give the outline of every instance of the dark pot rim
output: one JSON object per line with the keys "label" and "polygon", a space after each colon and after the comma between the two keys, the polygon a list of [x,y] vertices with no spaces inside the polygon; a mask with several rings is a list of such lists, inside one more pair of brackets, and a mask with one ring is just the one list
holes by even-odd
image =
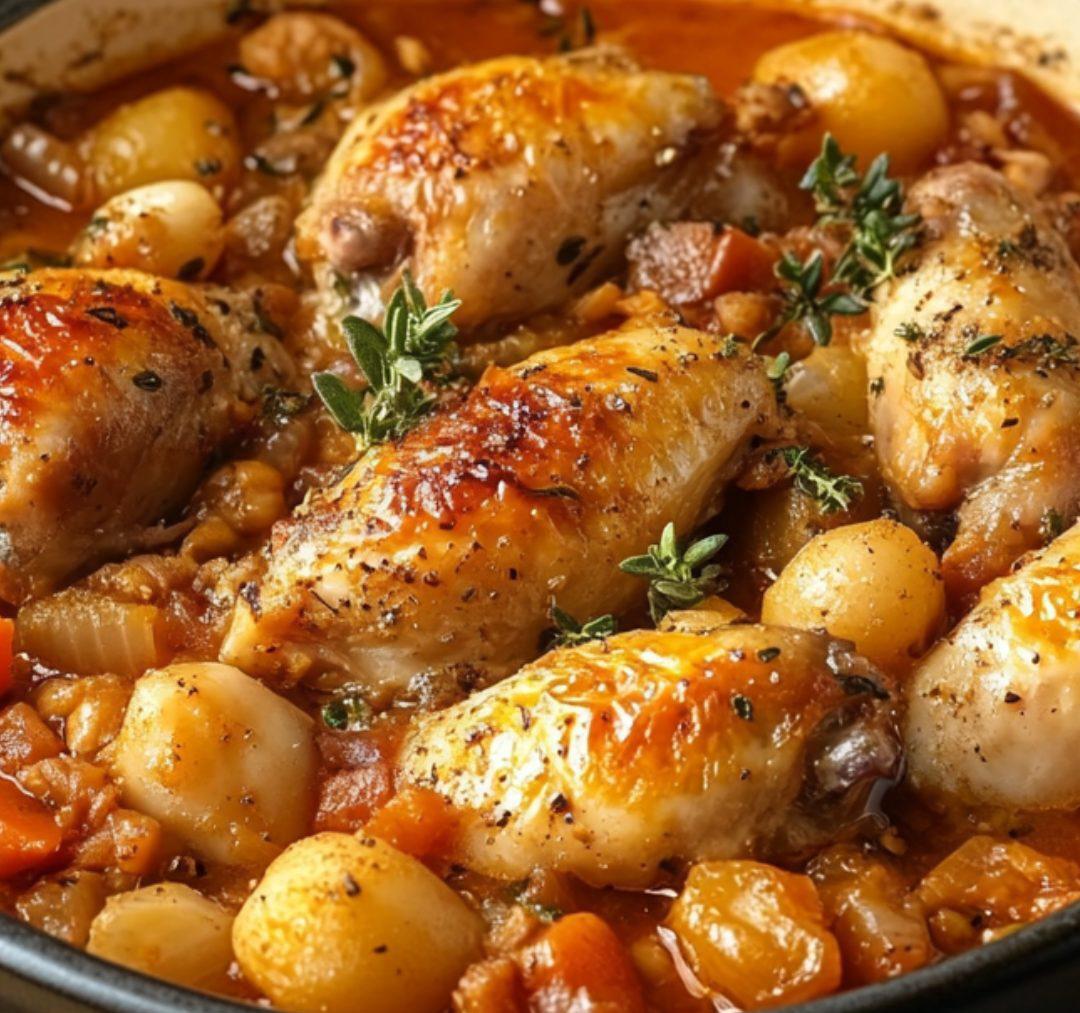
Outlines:
{"label": "dark pot rim", "polygon": [[[785,1008],[794,1013],[921,1013],[963,1002],[965,1008],[976,1009],[978,1000],[1019,981],[1076,961],[1080,951],[1080,904],[1076,904],[994,942],[892,980]],[[90,1009],[122,1013],[235,1013],[253,1006],[189,990],[97,958],[4,915],[0,920],[0,981],[17,979],[41,1000],[59,996]]]}
{"label": "dark pot rim", "polygon": [[[871,985],[786,1009],[793,1013],[921,1013],[961,1001],[972,1008],[978,1000],[1019,981],[1077,961],[1080,956],[1080,902],[994,942],[884,983]],[[0,915],[0,982],[20,981],[31,995],[44,1003],[50,996],[61,997],[82,1008],[120,1013],[233,1013],[254,1008],[249,1004],[199,993],[102,960],[5,915]],[[54,0],[0,0],[0,30],[4,29]],[[0,988],[0,1009],[8,989]]]}

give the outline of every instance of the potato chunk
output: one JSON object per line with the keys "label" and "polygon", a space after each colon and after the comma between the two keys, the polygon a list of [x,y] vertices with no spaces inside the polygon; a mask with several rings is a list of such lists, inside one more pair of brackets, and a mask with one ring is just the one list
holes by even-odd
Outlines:
{"label": "potato chunk", "polygon": [[863,31],[846,30],[818,34],[771,49],[760,58],[753,73],[756,80],[766,83],[788,82],[800,85],[817,114],[813,124],[791,140],[790,157],[804,163],[815,155],[823,132],[832,132],[844,150],[855,153],[863,170],[878,153],[889,152],[895,170],[909,173],[923,167],[937,146],[944,140],[949,120],[948,110],[940,87],[924,56],[893,40]]}
{"label": "potato chunk", "polygon": [[762,618],[765,623],[805,629],[826,629],[831,635],[852,641],[860,653],[881,667],[894,671],[906,669],[929,645],[942,626],[945,614],[944,589],[935,554],[909,528],[885,518],[830,530],[813,539],[790,562],[764,596]]}
{"label": "potato chunk", "polygon": [[272,863],[238,915],[233,932],[234,951],[248,979],[282,1009],[304,1013],[350,1013],[361,999],[365,1013],[437,1013],[449,1005],[452,990],[468,964],[480,955],[481,922],[462,899],[419,862],[376,838],[326,832],[295,843]]}
{"label": "potato chunk", "polygon": [[191,180],[203,183],[218,197],[236,178],[241,167],[236,125],[231,112],[220,100],[206,91],[184,87],[175,87],[151,93],[132,103],[121,106],[93,128],[85,140],[87,166],[95,199],[103,200],[140,185],[168,180]]}
{"label": "potato chunk", "polygon": [[225,238],[221,209],[209,192],[200,184],[187,180],[172,180],[142,186],[113,197],[98,209],[73,245],[72,252],[75,265],[102,268],[130,268],[165,277],[195,280],[203,278],[211,272],[223,251]]}
{"label": "potato chunk", "polygon": [[823,908],[810,878],[751,861],[724,861],[699,864],[691,869],[685,887],[669,913],[666,924],[673,929],[693,969],[703,983],[748,1010],[809,1000],[833,992],[841,982],[841,963],[838,942],[825,928]]}
{"label": "potato chunk", "polygon": [[142,677],[136,685],[118,740],[113,768],[122,783],[124,803],[154,817],[197,852],[215,861],[263,866],[284,847],[309,829],[316,762],[312,719],[260,683],[228,665],[208,664],[177,664]]}
{"label": "potato chunk", "polygon": [[91,924],[87,951],[96,956],[191,988],[225,990],[230,984],[228,971],[233,958],[230,934],[233,918],[227,911],[186,885],[175,883],[164,883],[112,896]]}

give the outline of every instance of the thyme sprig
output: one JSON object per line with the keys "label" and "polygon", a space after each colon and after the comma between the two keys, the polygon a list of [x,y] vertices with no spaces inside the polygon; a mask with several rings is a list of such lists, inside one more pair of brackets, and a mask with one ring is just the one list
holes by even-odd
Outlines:
{"label": "thyme sprig", "polygon": [[755,349],[775,335],[789,323],[801,320],[817,345],[829,345],[833,333],[831,319],[833,315],[855,315],[865,311],[867,304],[847,291],[838,290],[822,295],[824,276],[824,259],[821,251],[815,250],[805,262],[789,251],[785,251],[773,270],[783,284],[781,294],[786,306],[775,324],[756,337],[753,343]]}
{"label": "thyme sprig", "polygon": [[400,437],[414,427],[433,405],[437,397],[430,387],[449,380],[456,355],[456,328],[450,318],[461,304],[448,290],[435,306],[429,307],[408,271],[404,274],[401,284],[388,302],[382,330],[361,317],[348,316],[341,322],[347,346],[369,385],[365,390],[353,390],[335,373],[322,372],[312,375],[314,388],[336,422],[345,430],[356,435],[361,450]]}
{"label": "thyme sprig", "polygon": [[658,543],[650,545],[645,554],[629,557],[620,563],[621,571],[649,579],[648,596],[649,611],[654,623],[658,623],[668,611],[692,607],[725,586],[723,567],[709,562],[720,550],[727,540],[726,534],[713,534],[683,547],[676,536],[674,524],[669,522],[665,527]]}
{"label": "thyme sprig", "polygon": [[589,619],[583,623],[579,622],[571,615],[559,607],[554,600],[550,603],[549,614],[554,626],[550,633],[549,648],[575,646],[595,640],[602,640],[617,633],[617,622],[611,613]]}
{"label": "thyme sprig", "polygon": [[791,446],[779,449],[779,453],[788,468],[797,489],[817,502],[826,514],[849,508],[853,500],[863,493],[862,482],[851,476],[834,474],[807,446]]}
{"label": "thyme sprig", "polygon": [[882,153],[875,158],[864,176],[860,177],[855,167],[855,156],[843,153],[834,137],[826,133],[820,155],[810,164],[799,186],[811,192],[819,215],[818,225],[842,223],[850,227],[851,236],[834,269],[832,281],[849,285],[852,295],[866,302],[877,286],[895,276],[900,259],[920,241],[921,215],[903,212],[904,195],[901,183],[889,176],[889,155]]}

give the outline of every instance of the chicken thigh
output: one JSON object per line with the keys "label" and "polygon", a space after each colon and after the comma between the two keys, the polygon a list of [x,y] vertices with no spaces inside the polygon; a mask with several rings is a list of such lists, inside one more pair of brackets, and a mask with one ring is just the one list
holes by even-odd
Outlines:
{"label": "chicken thigh", "polygon": [[249,673],[290,681],[333,670],[374,690],[399,688],[423,670],[465,665],[487,676],[508,674],[537,654],[553,596],[562,608],[583,619],[600,612],[621,612],[643,596],[641,580],[620,572],[618,562],[655,542],[668,520],[684,535],[718,510],[719,495],[756,436],[774,433],[778,424],[775,394],[759,360],[716,336],[656,322],[536,354],[512,369],[490,367],[462,403],[438,412],[399,442],[369,450],[336,485],[318,492],[273,530],[268,573],[238,601],[222,656]]}
{"label": "chicken thigh", "polygon": [[977,607],[916,667],[909,686],[905,736],[912,779],[920,789],[956,797],[967,803],[996,806],[1010,810],[1075,809],[1080,803],[1080,672],[1076,660],[1080,653],[1080,525],[1073,527],[1015,573],[987,586]]}
{"label": "chicken thigh", "polygon": [[[703,77],[640,70],[628,57],[614,50],[590,50],[542,59],[508,57],[475,64],[422,81],[358,116],[331,157],[297,226],[297,251],[304,260],[340,273],[362,272],[387,288],[406,264],[430,300],[449,287],[464,302],[455,319],[466,332],[483,323],[513,320],[558,304],[593,284],[619,263],[627,235],[653,220],[670,217],[685,208],[694,190],[685,177],[725,121],[725,110]],[[379,299],[359,307],[367,317],[379,314]]]}
{"label": "chicken thigh", "polygon": [[241,400],[256,398],[260,385],[277,381],[290,368],[276,340],[245,327],[243,310],[181,284],[130,271],[44,270],[24,276],[12,274],[0,281],[0,600],[15,605],[52,590],[74,573],[148,544],[151,527],[185,502],[210,457],[233,430]]}
{"label": "chicken thigh", "polygon": [[641,630],[546,655],[505,681],[443,711],[421,718],[402,751],[400,782],[433,789],[452,804],[460,826],[448,857],[474,870],[512,880],[540,867],[570,872],[596,885],[647,887],[670,861],[791,856],[840,834],[865,811],[874,783],[898,776],[901,754],[886,683],[867,663],[824,635],[776,627],[744,625],[719,628],[703,635]]}
{"label": "chicken thigh", "polygon": [[955,598],[965,602],[986,582],[1004,573],[1020,554],[1041,544],[1048,524],[1075,516],[1080,499],[1080,343],[1080,273],[1064,243],[1035,203],[987,166],[963,164],[933,171],[911,189],[909,206],[927,221],[927,237],[912,271],[902,276],[879,304],[868,345],[868,374],[872,381],[871,415],[882,472],[902,505],[916,511],[956,511],[957,531],[942,560],[946,583]]}

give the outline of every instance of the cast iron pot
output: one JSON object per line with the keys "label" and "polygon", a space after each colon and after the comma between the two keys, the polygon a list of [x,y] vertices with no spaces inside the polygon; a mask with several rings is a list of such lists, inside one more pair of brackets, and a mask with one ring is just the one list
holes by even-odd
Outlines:
{"label": "cast iron pot", "polygon": [[[1008,1013],[1028,1007],[1043,1013],[1063,1013],[1080,1010],[1080,907],[1079,903],[994,943],[895,980],[788,1009],[796,1013]],[[253,1007],[208,996],[102,961],[10,918],[0,914],[0,1013],[84,1013],[101,1010],[110,1013],[236,1013]],[[9,26],[50,0],[0,0],[0,31]],[[359,996],[355,1013],[363,1013],[363,1003]]]}

